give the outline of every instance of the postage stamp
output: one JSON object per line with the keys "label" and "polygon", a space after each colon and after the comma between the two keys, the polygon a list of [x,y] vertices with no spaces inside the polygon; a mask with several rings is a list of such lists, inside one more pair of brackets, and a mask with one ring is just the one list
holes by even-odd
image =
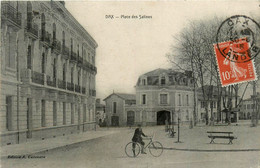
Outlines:
{"label": "postage stamp", "polygon": [[229,41],[216,44],[214,44],[214,48],[216,56],[219,71],[219,75],[221,80],[222,86],[226,86],[243,82],[248,81],[252,81],[257,79],[256,72],[255,73],[254,63],[250,56],[249,43],[247,39],[245,38],[241,38],[243,39],[238,39],[234,41]]}

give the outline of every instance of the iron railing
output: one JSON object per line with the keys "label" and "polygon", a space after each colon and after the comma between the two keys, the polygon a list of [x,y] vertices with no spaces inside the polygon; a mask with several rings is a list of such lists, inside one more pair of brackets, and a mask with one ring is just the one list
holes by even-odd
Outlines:
{"label": "iron railing", "polygon": [[18,10],[13,7],[8,3],[3,2],[1,5],[1,16],[4,18],[9,20],[19,26],[21,26],[21,17],[22,19],[21,15],[22,16],[20,12],[16,11]]}
{"label": "iron railing", "polygon": [[77,54],[75,52],[71,51],[71,58],[70,56],[71,60],[72,61],[77,61]]}
{"label": "iron railing", "polygon": [[47,85],[49,86],[56,87],[56,80],[54,77],[52,81],[51,78],[51,77],[47,75]]}
{"label": "iron railing", "polygon": [[55,39],[54,39],[52,43],[52,49],[59,53],[61,52],[61,42],[59,40]]}
{"label": "iron railing", "polygon": [[80,86],[76,84],[75,85],[75,91],[79,93],[80,93]]}
{"label": "iron railing", "polygon": [[69,82],[67,82],[67,89],[71,91],[74,91],[74,84]]}
{"label": "iron railing", "polygon": [[44,85],[44,74],[43,73],[35,72],[37,71],[32,71],[32,82],[39,84]]}
{"label": "iron railing", "polygon": [[51,34],[45,30],[41,30],[41,41],[44,42],[49,45],[51,44]]}
{"label": "iron railing", "polygon": [[62,47],[62,55],[65,59],[69,59],[69,54],[70,56],[69,52],[69,48],[64,45]]}
{"label": "iron railing", "polygon": [[66,89],[66,81],[60,80],[58,80],[58,87],[62,89]]}
{"label": "iron railing", "polygon": [[38,38],[38,25],[34,23],[28,22],[27,23],[26,30],[27,32],[32,34]]}

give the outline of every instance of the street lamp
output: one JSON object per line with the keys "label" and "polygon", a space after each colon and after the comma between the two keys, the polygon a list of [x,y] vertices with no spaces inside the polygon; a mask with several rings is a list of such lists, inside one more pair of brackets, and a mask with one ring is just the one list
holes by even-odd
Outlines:
{"label": "street lamp", "polygon": [[179,108],[178,115],[178,140],[174,143],[183,143],[179,140],[180,136],[180,110]]}

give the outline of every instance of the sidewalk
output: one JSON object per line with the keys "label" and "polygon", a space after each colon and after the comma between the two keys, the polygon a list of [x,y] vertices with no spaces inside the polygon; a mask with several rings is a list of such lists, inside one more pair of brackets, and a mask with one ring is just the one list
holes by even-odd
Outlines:
{"label": "sidewalk", "polygon": [[44,140],[38,140],[30,142],[19,144],[10,145],[1,147],[1,158],[5,158],[9,155],[30,155],[55,149],[70,145],[71,145],[83,142],[94,139],[113,134],[118,133],[119,133],[119,130],[114,130],[100,129],[102,130],[94,131],[88,131],[83,133],[73,134],[66,136],[60,136],[55,138],[51,138]]}
{"label": "sidewalk", "polygon": [[[176,143],[178,139],[178,129],[176,125],[174,128],[176,133],[174,138],[170,138],[164,130],[164,127],[158,127],[157,129],[149,130],[155,132],[155,136],[154,140],[157,140],[161,142],[166,150],[174,150],[193,151],[214,152],[212,151],[218,152],[233,151],[260,151],[260,126],[256,127],[252,127],[242,124],[238,125],[224,126],[203,126],[195,127],[191,129],[187,126],[180,126],[180,143]],[[233,144],[228,144],[229,140],[227,139],[215,139],[215,144],[210,144],[210,138],[208,138],[207,131],[228,131],[233,132],[233,135],[238,138],[233,140]]]}

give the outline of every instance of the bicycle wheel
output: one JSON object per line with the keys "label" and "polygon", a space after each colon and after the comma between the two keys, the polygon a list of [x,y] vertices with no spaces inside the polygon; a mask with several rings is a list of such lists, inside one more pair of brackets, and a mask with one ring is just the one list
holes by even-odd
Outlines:
{"label": "bicycle wheel", "polygon": [[141,148],[139,144],[135,142],[129,142],[125,147],[125,152],[128,157],[136,157],[140,154]]}
{"label": "bicycle wheel", "polygon": [[153,142],[149,145],[148,149],[149,147],[149,151],[151,154],[152,155],[155,157],[159,157],[162,153],[163,151],[163,147],[161,143],[157,141]]}

